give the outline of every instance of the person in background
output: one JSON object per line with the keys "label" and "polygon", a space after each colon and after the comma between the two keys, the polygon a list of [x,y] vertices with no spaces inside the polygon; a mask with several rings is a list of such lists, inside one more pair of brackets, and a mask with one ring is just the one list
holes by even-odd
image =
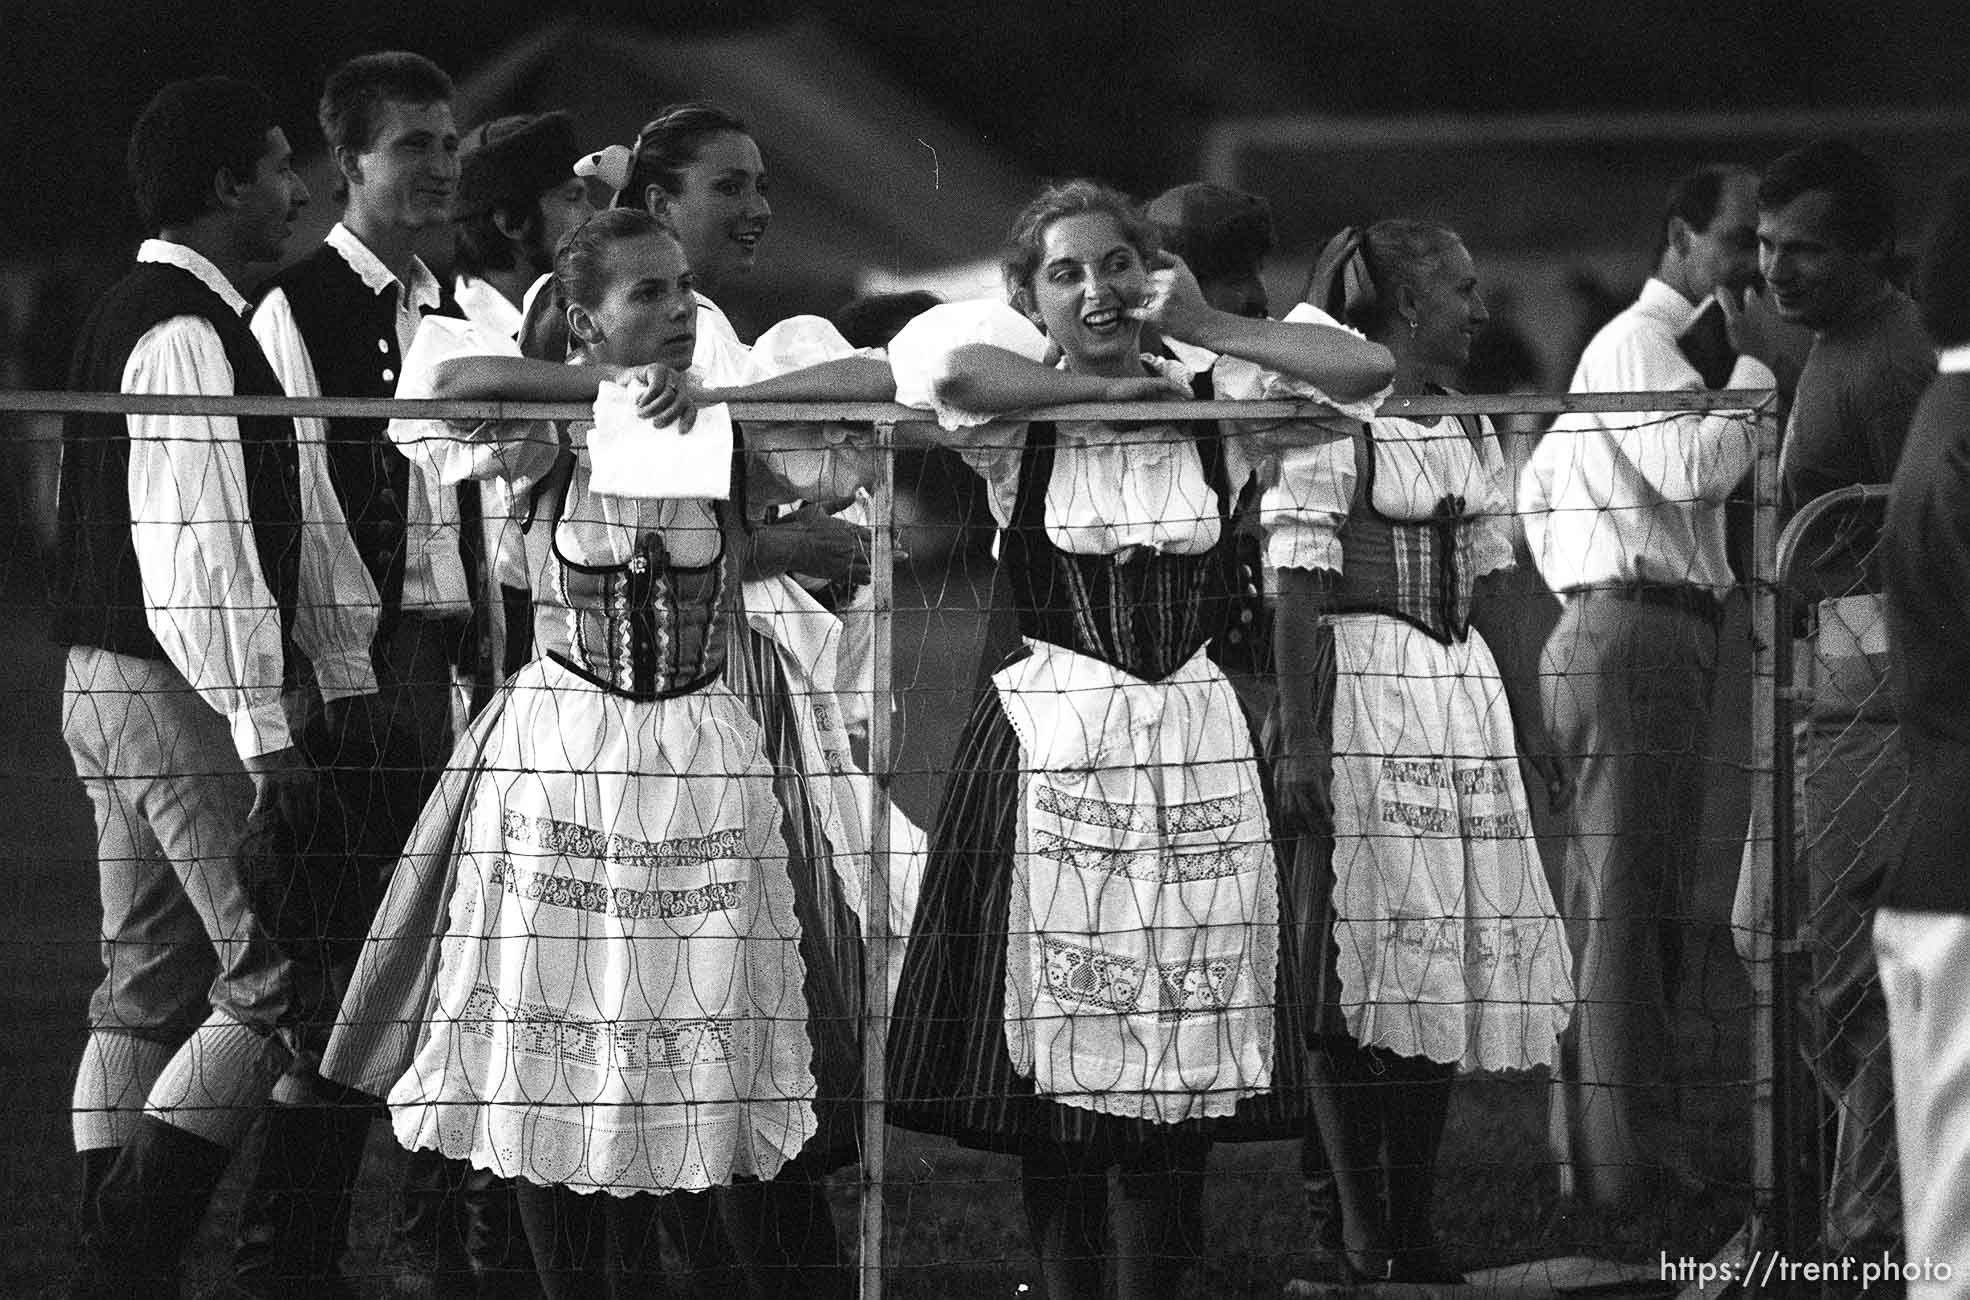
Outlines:
{"label": "person in background", "polygon": [[1970,834],[1970,639],[1965,636],[1965,611],[1970,609],[1970,170],[1950,179],[1923,242],[1915,290],[1940,371],[1915,409],[1895,474],[1879,553],[1890,653],[1888,662],[1907,763],[1908,784],[1899,845],[1877,894],[1872,936],[1889,1026],[1905,1258],[1924,1266],[1926,1277],[1908,1282],[1909,1297],[1932,1300],[1958,1295],[1970,1270],[1970,1030],[1970,873],[1965,870],[1964,849]]}
{"label": "person in background", "polygon": [[[467,132],[460,143],[458,186],[453,204],[455,300],[464,317],[517,341],[530,291],[551,271],[555,251],[565,236],[593,214],[586,181],[571,171],[578,152],[571,117],[559,111],[532,116],[514,115],[488,121]],[[486,635],[482,658],[488,684],[510,675],[532,656],[532,625],[524,548],[500,483],[484,484],[481,497],[488,588],[482,595]]]}
{"label": "person in background", "polygon": [[[298,419],[299,436],[325,445],[335,489],[365,570],[337,598],[379,608],[374,655],[380,686],[373,736],[340,756],[333,770],[355,835],[346,880],[322,929],[345,976],[389,874],[450,750],[453,737],[453,669],[472,670],[471,620],[479,539],[476,492],[443,491],[388,442],[381,418]],[[317,114],[337,169],[344,214],[320,246],[273,278],[254,313],[251,325],[288,392],[294,396],[389,397],[420,322],[427,313],[458,314],[451,294],[414,250],[420,238],[448,227],[459,172],[450,77],[417,53],[390,51],[357,56],[329,72]],[[262,1160],[242,1211],[235,1277],[257,1294],[284,1294],[293,1284],[342,1285],[339,1265],[369,1114],[318,1079],[310,1056],[299,1061],[277,1089]],[[448,1241],[451,1197],[466,1171],[415,1156],[405,1174],[404,1206],[387,1251],[409,1286],[469,1284]]]}
{"label": "person in background", "polygon": [[[1286,452],[1264,504],[1268,561],[1277,573],[1278,756],[1274,777],[1285,825],[1297,832],[1300,873],[1313,882],[1313,1075],[1318,1135],[1337,1184],[1345,1247],[1329,1254],[1324,1281],[1461,1282],[1462,1276],[1437,1247],[1431,1220],[1436,1161],[1456,1070],[1524,1070],[1554,1064],[1573,998],[1566,934],[1542,868],[1517,756],[1532,754],[1555,800],[1565,796],[1541,731],[1532,655],[1523,651],[1515,601],[1500,604],[1498,582],[1513,564],[1508,462],[1489,421],[1474,417],[1372,418],[1354,438]],[[1488,317],[1471,256],[1452,229],[1400,218],[1337,234],[1317,260],[1313,302],[1393,353],[1396,394],[1446,394]]]}
{"label": "person in background", "polygon": [[[1317,421],[1284,421],[1262,430],[1183,417],[1193,375],[1181,362],[1144,353],[1145,330],[1252,364],[1256,389],[1369,411],[1389,379],[1387,351],[1329,323],[1260,321],[1210,308],[1182,262],[1159,253],[1155,228],[1126,197],[1088,180],[1043,190],[1014,223],[1003,270],[1010,304],[953,303],[924,312],[891,342],[899,401],[937,411],[940,434],[986,482],[1023,639],[990,679],[961,737],[936,827],[891,1033],[888,1067],[891,1122],[1018,1157],[1028,1227],[1050,1300],[1101,1297],[1112,1226],[1113,1293],[1131,1300],[1172,1294],[1202,1248],[1184,1186],[1200,1179],[1214,1138],[1299,1136],[1305,1123],[1293,888],[1276,851],[1254,730],[1209,648],[1233,590],[1233,521],[1239,486],[1279,442],[1332,437]],[[1058,402],[1172,399],[1169,419],[1140,423],[1021,421],[1013,412]]]}
{"label": "person in background", "polygon": [[[292,420],[269,416],[73,414],[65,420],[58,506],[53,638],[68,647],[62,730],[96,813],[104,965],[72,1103],[82,1169],[80,1254],[69,1295],[114,1300],[177,1295],[179,1260],[247,1128],[290,1059],[332,1021],[333,997],[312,928],[288,901],[329,883],[316,877],[316,775],[308,754],[325,742],[290,722],[287,666],[307,660],[324,713],[343,725],[360,716],[377,687],[368,656],[375,610],[339,594],[361,572],[317,445],[296,438]],[[268,98],[236,80],[207,78],[166,85],[141,112],[129,139],[128,168],[147,238],[131,271],[98,303],[82,332],[70,378],[77,392],[284,397],[280,382],[244,322],[240,284],[250,265],[278,261],[306,192]]]}
{"label": "person in background", "polygon": [[[1623,413],[1564,415],[1544,434],[1519,482],[1519,500],[1531,553],[1547,585],[1564,603],[1540,663],[1544,720],[1575,784],[1561,898],[1573,942],[1580,1002],[1564,1044],[1551,1131],[1565,1194],[1595,1206],[1635,1208],[1651,1197],[1661,1175],[1693,1177],[1672,1123],[1672,1028],[1698,861],[1719,630],[1732,581],[1725,554],[1724,501],[1753,463],[1755,419],[1741,413]],[[1665,202],[1656,267],[1636,302],[1601,329],[1588,346],[1569,386],[1576,393],[1703,389],[1704,381],[1677,342],[1711,296],[1734,297],[1755,281],[1757,267],[1755,177],[1742,169],[1709,165],[1675,181]],[[1770,367],[1746,352],[1735,361],[1728,387],[1771,389]]]}
{"label": "person in background", "polygon": [[[1893,699],[1875,523],[1850,516],[1800,575],[1798,598],[1811,603],[1812,636],[1793,684],[1809,691],[1806,723],[1797,752],[1800,854],[1808,887],[1803,928],[1812,960],[1813,1041],[1807,1046],[1810,1061],[1837,1113],[1837,1135],[1822,1229],[1826,1257],[1900,1255],[1902,1220],[1897,1184],[1888,1018],[1870,941],[1873,897],[1899,848],[1909,778]],[[1785,154],[1763,171],[1758,188],[1760,265],[1778,318],[1813,331],[1813,341],[1797,380],[1780,461],[1785,516],[1842,487],[1893,479],[1914,412],[1935,371],[1935,355],[1915,303],[1888,278],[1896,240],[1895,198],[1882,165],[1847,142],[1822,139]],[[1766,351],[1764,337],[1740,323],[1737,331],[1748,350]]]}

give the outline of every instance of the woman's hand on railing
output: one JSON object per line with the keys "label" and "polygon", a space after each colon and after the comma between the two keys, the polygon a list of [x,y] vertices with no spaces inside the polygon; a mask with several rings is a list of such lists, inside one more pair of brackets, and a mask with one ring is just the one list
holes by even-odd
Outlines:
{"label": "woman's hand on railing", "polygon": [[683,374],[661,364],[654,363],[625,370],[619,378],[640,390],[636,405],[636,415],[660,427],[676,424],[680,433],[688,433],[694,421],[696,408],[693,389]]}

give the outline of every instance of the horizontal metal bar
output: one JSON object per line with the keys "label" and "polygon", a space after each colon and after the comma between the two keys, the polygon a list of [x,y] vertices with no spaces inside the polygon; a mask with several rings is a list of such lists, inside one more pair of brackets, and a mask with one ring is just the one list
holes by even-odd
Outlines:
{"label": "horizontal metal bar", "polygon": [[[383,398],[306,398],[186,396],[38,391],[0,392],[0,412],[185,414],[438,419],[461,421],[588,418],[591,409],[584,403],[406,400]],[[1774,400],[1770,389],[1573,394],[1514,394],[1483,396],[1400,396],[1388,398],[1379,409],[1382,415],[1423,417],[1460,414],[1557,414],[1575,412],[1745,411],[1765,407]],[[1185,418],[1277,420],[1335,418],[1333,410],[1315,403],[1295,401],[1092,403],[1040,407],[1018,414],[1030,418],[1140,422],[1168,420],[1179,406]],[[934,418],[927,412],[890,403],[855,402],[731,402],[731,413],[741,420],[924,423]]]}

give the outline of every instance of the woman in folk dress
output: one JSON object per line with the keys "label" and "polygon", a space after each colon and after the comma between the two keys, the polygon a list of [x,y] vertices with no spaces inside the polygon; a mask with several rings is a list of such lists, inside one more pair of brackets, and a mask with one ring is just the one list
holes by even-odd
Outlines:
{"label": "woman in folk dress", "polygon": [[[618,471],[597,472],[598,426],[504,423],[433,435],[430,425],[392,429],[411,451],[450,462],[444,477],[502,475],[534,511],[526,539],[535,581],[538,657],[509,681],[463,743],[419,825],[365,950],[326,1071],[387,1098],[398,1138],[520,1180],[521,1211],[550,1295],[595,1295],[654,1272],[657,1222],[718,1253],[708,1188],[766,1187],[816,1133],[816,1092],[783,816],[757,722],[725,682],[746,495],[798,495],[754,453],[695,467],[730,485],[732,501],[630,496]],[[667,228],[644,212],[613,211],[594,218],[563,243],[554,274],[578,353],[567,365],[499,356],[497,342],[461,322],[427,327],[408,361],[436,396],[569,400],[592,396],[617,448],[649,433],[638,410],[660,423],[690,415],[690,390],[751,378],[743,356],[703,374],[694,365],[696,304],[684,252]],[[779,440],[811,454],[780,461],[830,473],[831,450],[805,429]],[[727,1272],[694,1278],[692,1294],[742,1294],[743,1280]],[[788,375],[774,396],[833,396]],[[760,391],[698,392],[705,403]],[[648,383],[642,398],[617,380]]]}
{"label": "woman in folk dress", "polygon": [[[1569,950],[1540,862],[1519,768],[1518,716],[1529,752],[1542,755],[1534,681],[1518,668],[1536,659],[1489,587],[1512,563],[1509,486],[1497,436],[1481,417],[1370,420],[1352,439],[1287,453],[1264,504],[1269,562],[1279,573],[1276,631],[1280,750],[1275,784],[1310,878],[1319,883],[1310,945],[1317,953],[1315,1099],[1319,1131],[1338,1182],[1346,1247],[1328,1279],[1462,1280],[1435,1247],[1429,1224],[1434,1167],[1455,1070],[1517,1070],[1552,1064],[1572,1000]],[[1421,221],[1387,221],[1335,237],[1318,262],[1308,298],[1386,345],[1395,357],[1397,394],[1444,393],[1468,359],[1471,338],[1487,319],[1471,257],[1453,231]]]}
{"label": "woman in folk dress", "polygon": [[[1208,309],[1187,270],[1156,255],[1153,229],[1125,197],[1085,180],[1042,192],[1016,223],[1004,270],[1014,309],[957,303],[922,314],[891,342],[900,400],[937,409],[945,438],[987,482],[1025,641],[992,678],[961,738],[932,845],[890,1040],[889,1089],[893,1122],[1022,1157],[1022,1195],[1049,1296],[1063,1300],[1102,1295],[1106,1229],[1114,1225],[1116,1293],[1126,1297],[1167,1295],[1190,1252],[1180,1186],[1196,1187],[1212,1137],[1296,1135],[1301,1121],[1299,1032],[1278,996],[1292,985],[1293,951],[1279,928],[1281,877],[1252,738],[1229,683],[1205,652],[1233,588],[1230,516],[1238,491],[1271,444],[1331,436],[1304,423],[1258,431],[1182,418],[1192,376],[1178,363],[1143,355],[1142,327],[1266,367],[1271,391],[1362,403],[1387,381],[1388,354],[1332,324],[1251,320]],[[1171,419],[1145,424],[992,420],[995,414],[1061,401],[1171,399]],[[1109,1204],[1109,1167],[1121,1167],[1120,1197]]]}

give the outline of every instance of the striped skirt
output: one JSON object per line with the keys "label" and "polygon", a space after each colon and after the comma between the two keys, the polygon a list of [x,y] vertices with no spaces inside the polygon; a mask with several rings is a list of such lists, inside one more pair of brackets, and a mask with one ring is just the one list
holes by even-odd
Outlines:
{"label": "striped skirt", "polygon": [[859,1159],[864,950],[858,917],[833,866],[833,854],[864,851],[866,846],[832,846],[810,783],[834,778],[828,771],[812,772],[813,760],[805,754],[793,710],[810,704],[797,696],[775,643],[738,618],[726,680],[762,730],[761,745],[773,773],[773,789],[783,812],[782,825],[804,966],[808,1032],[813,1052],[812,1066],[818,1093],[815,1104],[818,1130],[801,1155],[812,1172],[826,1172]]}
{"label": "striped skirt", "polygon": [[[887,1085],[890,1122],[914,1130],[947,1136],[971,1148],[1021,1154],[1065,1146],[1103,1162],[1168,1139],[1173,1132],[1192,1131],[1220,1140],[1268,1140],[1303,1136],[1307,1124],[1301,992],[1311,986],[1301,962],[1299,936],[1290,924],[1281,927],[1271,1091],[1243,1101],[1231,1117],[1169,1125],[1066,1105],[1037,1094],[1032,1080],[1016,1072],[1007,1049],[1005,1020],[1008,932],[1021,787],[1022,749],[995,690],[982,692],[958,744],[951,779],[935,826],[915,924],[901,978],[888,1046]],[[1293,873],[1281,870],[1281,914],[1295,916],[1305,909]]]}

